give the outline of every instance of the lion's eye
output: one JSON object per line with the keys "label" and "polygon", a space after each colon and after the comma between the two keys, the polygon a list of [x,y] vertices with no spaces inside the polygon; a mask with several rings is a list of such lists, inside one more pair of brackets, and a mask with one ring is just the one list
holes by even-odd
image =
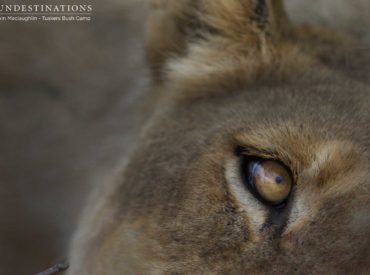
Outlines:
{"label": "lion's eye", "polygon": [[293,181],[291,171],[284,165],[278,161],[274,160],[268,160],[257,158],[253,158],[243,157],[242,164],[242,172],[244,183],[251,193],[264,203],[274,206],[284,206],[290,195],[293,185]]}

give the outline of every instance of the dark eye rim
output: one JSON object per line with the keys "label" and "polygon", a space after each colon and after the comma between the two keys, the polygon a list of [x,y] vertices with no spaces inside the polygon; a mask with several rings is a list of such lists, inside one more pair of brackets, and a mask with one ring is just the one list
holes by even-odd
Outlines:
{"label": "dark eye rim", "polygon": [[293,190],[293,185],[286,199],[279,203],[275,204],[263,198],[259,193],[255,187],[255,184],[252,183],[253,181],[249,172],[249,169],[247,168],[251,162],[261,163],[265,161],[274,161],[278,163],[286,169],[290,176],[293,182],[294,180],[293,174],[291,169],[280,160],[275,158],[261,158],[263,157],[245,155],[241,154],[243,155],[239,155],[240,161],[240,172],[243,184],[253,196],[265,205],[271,207],[275,209],[284,209],[287,205],[290,198]]}

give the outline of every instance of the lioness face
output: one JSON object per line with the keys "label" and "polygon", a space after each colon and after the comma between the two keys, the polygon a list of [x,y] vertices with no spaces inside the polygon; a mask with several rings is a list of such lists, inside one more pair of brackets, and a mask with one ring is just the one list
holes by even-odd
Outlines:
{"label": "lioness face", "polygon": [[[145,125],[122,175],[95,194],[100,203],[92,203],[77,235],[72,257],[72,274],[150,274],[155,273],[216,274],[322,273],[366,273],[370,268],[370,169],[370,90],[361,68],[357,68],[355,53],[351,65],[330,57],[334,55],[341,61],[350,45],[334,35],[327,39],[327,32],[292,26],[285,15],[281,1],[180,1],[174,6],[165,1],[156,1],[152,24],[158,30],[165,28],[164,33],[150,33],[148,56],[153,68],[154,92],[158,106]],[[179,44],[165,44],[173,36]],[[176,24],[177,28],[168,31],[168,22]],[[201,19],[195,10],[202,10]]]}

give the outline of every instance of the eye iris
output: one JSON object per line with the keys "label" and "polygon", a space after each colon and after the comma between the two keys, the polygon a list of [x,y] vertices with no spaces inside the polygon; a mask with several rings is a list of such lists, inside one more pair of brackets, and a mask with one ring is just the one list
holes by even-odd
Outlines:
{"label": "eye iris", "polygon": [[279,205],[286,201],[290,194],[293,184],[291,174],[289,169],[278,161],[272,160],[255,159],[247,161],[248,165],[244,166],[244,170],[247,175],[247,179],[248,189],[252,191],[260,200],[271,205]]}

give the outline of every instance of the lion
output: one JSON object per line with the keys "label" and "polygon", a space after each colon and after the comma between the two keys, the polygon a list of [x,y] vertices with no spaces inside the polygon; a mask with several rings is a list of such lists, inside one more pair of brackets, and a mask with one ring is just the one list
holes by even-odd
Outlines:
{"label": "lion", "polygon": [[282,0],[152,0],[146,34],[146,55],[151,75],[151,86],[140,107],[142,117],[131,151],[113,177],[97,186],[86,205],[71,245],[69,257],[70,264],[69,275],[95,274],[367,274],[370,269],[370,110],[369,53],[353,36],[322,27],[294,23],[288,16]]}

